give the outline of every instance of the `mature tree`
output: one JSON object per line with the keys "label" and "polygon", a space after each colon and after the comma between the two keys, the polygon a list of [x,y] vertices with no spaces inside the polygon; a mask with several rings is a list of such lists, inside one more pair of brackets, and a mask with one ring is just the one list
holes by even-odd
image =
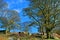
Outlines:
{"label": "mature tree", "polygon": [[30,2],[30,3],[29,7],[25,8],[24,11],[25,15],[27,15],[34,20],[31,21],[34,21],[36,23],[38,23],[36,24],[40,27],[38,28],[39,30],[37,31],[41,32],[45,32],[43,31],[45,27],[47,35],[47,38],[49,38],[49,33],[52,29],[60,24],[59,16],[60,14],[60,10],[59,6],[60,4],[60,0],[29,0]]}
{"label": "mature tree", "polygon": [[0,0],[1,1],[0,8],[1,8],[0,11],[0,20],[2,24],[2,26],[0,26],[6,28],[6,32],[11,30],[12,29],[18,27],[16,26],[20,26],[18,23],[20,22],[20,18],[19,13],[15,10],[9,10],[6,6],[5,2],[2,1],[4,0]]}
{"label": "mature tree", "polygon": [[[18,23],[19,21],[20,23],[20,19],[17,11],[13,10],[5,10],[7,11],[4,17],[7,19],[7,23],[6,21],[3,26],[7,27],[9,29],[16,28],[14,27],[19,26]],[[5,13],[5,12],[4,11],[4,13]]]}

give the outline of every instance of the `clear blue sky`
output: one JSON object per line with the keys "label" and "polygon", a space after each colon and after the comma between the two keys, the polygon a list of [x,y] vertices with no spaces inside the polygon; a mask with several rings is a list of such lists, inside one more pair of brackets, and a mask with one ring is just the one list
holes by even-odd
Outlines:
{"label": "clear blue sky", "polygon": [[[8,8],[14,10],[18,11],[20,13],[21,21],[21,22],[25,22],[29,20],[29,18],[28,17],[24,17],[22,13],[22,9],[28,7],[29,2],[25,0],[5,0],[8,4]],[[33,29],[31,31],[32,33],[36,33],[37,32],[37,28],[32,28],[34,27],[30,28]]]}

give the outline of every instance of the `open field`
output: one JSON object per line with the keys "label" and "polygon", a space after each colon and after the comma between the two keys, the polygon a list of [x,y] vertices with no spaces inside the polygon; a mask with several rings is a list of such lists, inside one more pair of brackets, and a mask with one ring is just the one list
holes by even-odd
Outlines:
{"label": "open field", "polygon": [[43,39],[34,37],[28,38],[30,37],[20,37],[16,38],[16,36],[12,36],[11,38],[11,36],[7,36],[4,34],[0,34],[0,40],[60,40],[60,39]]}
{"label": "open field", "polygon": [[4,34],[0,34],[0,40],[7,40],[7,38]]}

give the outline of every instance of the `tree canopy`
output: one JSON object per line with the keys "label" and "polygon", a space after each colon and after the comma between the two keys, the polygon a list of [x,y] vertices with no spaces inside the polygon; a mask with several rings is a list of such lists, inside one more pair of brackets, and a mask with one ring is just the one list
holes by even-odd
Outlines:
{"label": "tree canopy", "polygon": [[18,25],[20,28],[20,25],[18,23],[20,22],[20,18],[19,14],[16,10],[12,10],[8,9],[8,8],[7,4],[8,5],[5,1],[4,3],[4,0],[0,0],[0,22],[2,25],[1,26],[2,28],[6,28],[7,31],[10,31],[11,29],[18,28]]}
{"label": "tree canopy", "polygon": [[[31,20],[35,22],[36,23],[38,24],[36,25],[40,27],[38,28],[39,30],[37,31],[41,32],[45,32],[43,30],[46,30],[47,36],[48,38],[48,34],[52,29],[60,24],[60,18],[59,20],[60,11],[60,7],[59,9],[60,4],[60,0],[27,0],[31,2],[30,3],[28,7],[23,9],[24,13],[24,15],[26,15],[31,18]],[[31,24],[31,26],[32,26],[32,25]],[[44,28],[45,28],[46,29],[44,29]]]}

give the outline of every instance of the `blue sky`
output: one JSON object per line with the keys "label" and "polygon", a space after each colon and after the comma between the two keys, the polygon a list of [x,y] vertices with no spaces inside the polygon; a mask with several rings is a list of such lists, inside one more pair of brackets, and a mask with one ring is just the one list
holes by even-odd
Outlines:
{"label": "blue sky", "polygon": [[[22,13],[22,9],[28,7],[29,3],[28,1],[24,0],[5,0],[8,4],[8,8],[12,10],[15,10],[19,12],[21,20],[21,22],[25,22],[29,20],[30,19],[26,16],[25,18]],[[32,28],[34,27],[30,28],[33,29],[31,31],[32,33],[36,33],[37,32],[37,28]]]}
{"label": "blue sky", "polygon": [[[28,20],[28,17],[24,17],[22,16],[23,14],[22,14],[22,9],[28,7],[29,2],[24,0],[5,0],[8,3],[8,7],[10,9],[18,11],[20,13],[20,16],[21,16],[21,22],[25,22],[26,20]],[[24,20],[25,18],[26,20]],[[23,17],[23,18],[22,18]]]}

